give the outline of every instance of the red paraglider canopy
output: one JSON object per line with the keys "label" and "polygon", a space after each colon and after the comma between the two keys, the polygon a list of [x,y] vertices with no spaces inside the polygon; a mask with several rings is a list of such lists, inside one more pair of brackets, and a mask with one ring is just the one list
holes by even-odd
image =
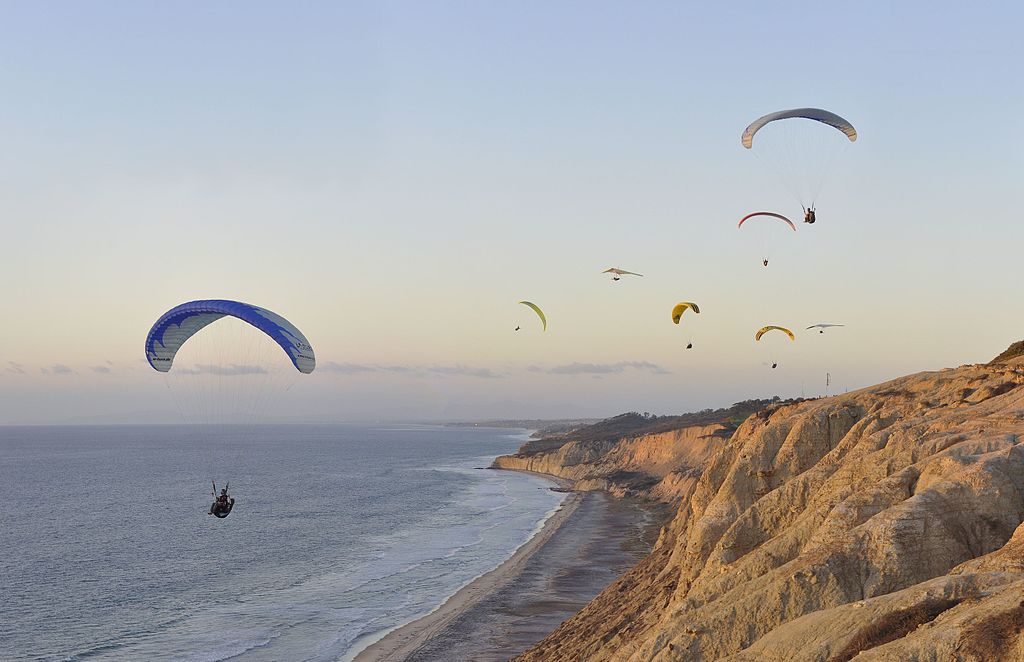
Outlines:
{"label": "red paraglider canopy", "polygon": [[738,224],[738,228],[743,226],[744,222],[753,217],[764,216],[776,218],[781,220],[786,223],[796,232],[796,227],[794,223],[783,215],[771,212],[761,212],[754,212],[743,217]]}

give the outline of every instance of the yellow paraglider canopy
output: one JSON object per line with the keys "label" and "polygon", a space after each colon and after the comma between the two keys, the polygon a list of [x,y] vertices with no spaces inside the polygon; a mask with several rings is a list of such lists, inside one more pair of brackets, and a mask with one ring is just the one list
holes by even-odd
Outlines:
{"label": "yellow paraglider canopy", "polygon": [[795,341],[795,334],[790,330],[780,326],[769,325],[762,328],[755,334],[755,341],[759,341],[764,334],[773,330],[777,330],[782,332],[789,336],[790,340]]}
{"label": "yellow paraglider canopy", "polygon": [[692,309],[694,313],[699,314],[700,312],[699,307],[694,302],[681,302],[676,304],[672,310],[672,322],[678,325],[684,312],[688,309]]}
{"label": "yellow paraglider canopy", "polygon": [[542,310],[535,304],[529,301],[519,301],[520,304],[527,306],[533,310],[539,317],[542,323],[543,330],[546,331],[547,322],[546,317]]}

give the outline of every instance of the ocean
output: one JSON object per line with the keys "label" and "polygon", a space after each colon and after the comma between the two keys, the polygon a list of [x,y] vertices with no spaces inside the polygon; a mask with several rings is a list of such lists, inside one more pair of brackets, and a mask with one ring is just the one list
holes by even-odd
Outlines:
{"label": "ocean", "polygon": [[[551,483],[535,476],[484,469],[496,455],[514,451],[525,439],[523,431],[465,427],[403,426],[293,425],[208,428],[181,426],[0,427],[0,660],[345,660],[381,633],[431,611],[463,585],[500,564],[533,535],[565,497],[548,489]],[[212,479],[230,480],[236,508],[223,520],[207,515]]]}

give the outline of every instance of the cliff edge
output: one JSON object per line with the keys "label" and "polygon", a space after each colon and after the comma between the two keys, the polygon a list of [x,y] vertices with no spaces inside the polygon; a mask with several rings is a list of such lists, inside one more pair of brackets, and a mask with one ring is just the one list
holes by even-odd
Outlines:
{"label": "cliff edge", "polygon": [[1000,356],[1000,361],[912,375],[844,395],[771,407],[746,419],[734,432],[714,423],[609,442],[607,446],[567,443],[544,452],[501,458],[495,465],[544,472],[574,479],[578,486],[627,491],[637,484],[619,479],[634,466],[649,484],[644,489],[680,504],[673,520],[663,528],[652,554],[518,660],[738,660],[1024,660],[1024,387],[1024,356]]}

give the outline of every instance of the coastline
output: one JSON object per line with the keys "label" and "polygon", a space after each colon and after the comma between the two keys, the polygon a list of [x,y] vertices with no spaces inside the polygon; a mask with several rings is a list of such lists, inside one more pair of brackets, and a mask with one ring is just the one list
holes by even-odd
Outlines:
{"label": "coastline", "polygon": [[449,662],[453,660],[472,660],[476,662],[506,662],[530,649],[588,604],[603,590],[648,555],[651,528],[660,528],[659,516],[645,507],[646,503],[633,499],[620,499],[602,491],[579,492],[579,503],[575,512],[523,566],[515,576],[456,617],[425,642],[401,658],[405,662]]}
{"label": "coastline", "polygon": [[[510,583],[518,576],[529,561],[571,518],[582,502],[584,496],[579,493],[569,493],[566,499],[544,522],[539,531],[522,545],[504,562],[465,585],[432,612],[389,631],[367,645],[352,657],[345,656],[355,662],[382,662],[386,660],[403,660],[429,641],[453,621],[470,610],[481,601]],[[569,483],[556,477],[544,475],[564,488]]]}

